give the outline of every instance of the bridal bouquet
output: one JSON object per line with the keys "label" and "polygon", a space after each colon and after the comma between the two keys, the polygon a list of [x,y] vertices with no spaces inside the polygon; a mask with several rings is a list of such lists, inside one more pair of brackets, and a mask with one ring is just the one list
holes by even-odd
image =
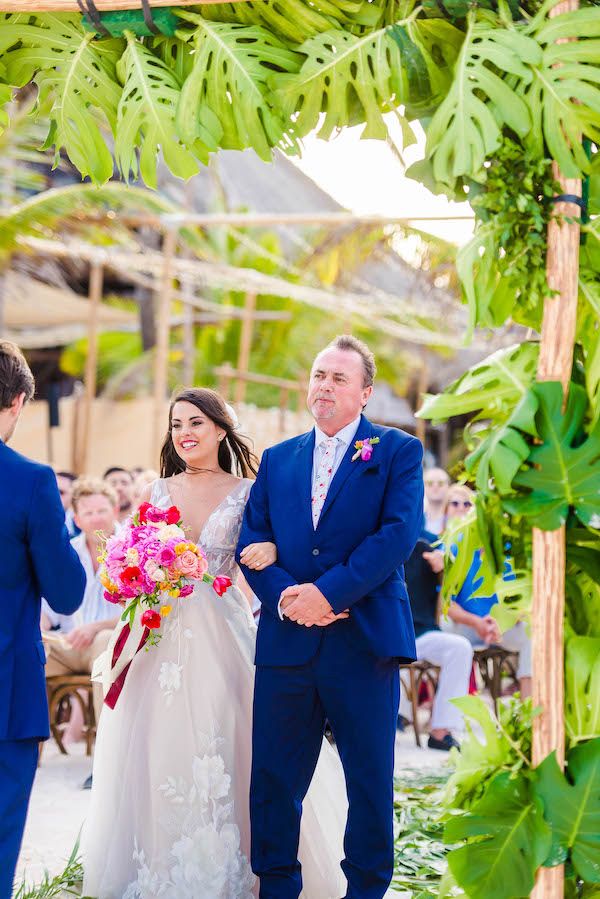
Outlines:
{"label": "bridal bouquet", "polygon": [[125,606],[121,627],[115,628],[107,649],[94,663],[92,679],[103,684],[105,696],[104,701],[110,708],[114,708],[122,690],[133,659],[142,648],[159,643],[161,622],[173,611],[173,601],[184,600],[194,592],[193,580],[211,583],[217,595],[222,596],[233,582],[227,577],[209,575],[206,557],[201,547],[187,540],[182,524],[180,511],[174,506],[164,510],[147,502],[141,504],[138,510],[119,532],[108,539],[100,558],[101,566],[99,576],[105,589],[104,596],[108,601]]}
{"label": "bridal bouquet", "polygon": [[172,612],[174,600],[182,600],[191,595],[194,589],[192,581],[196,580],[211,583],[219,597],[231,586],[231,579],[221,576],[215,577],[208,573],[208,564],[202,548],[188,540],[182,526],[180,511],[175,505],[163,510],[145,501],[118,534],[110,537],[100,558],[101,566],[99,577],[105,589],[104,598],[110,602],[125,605],[122,620],[128,622],[130,629],[140,612],[139,622],[145,630],[145,644],[154,645],[159,641],[162,620]]}

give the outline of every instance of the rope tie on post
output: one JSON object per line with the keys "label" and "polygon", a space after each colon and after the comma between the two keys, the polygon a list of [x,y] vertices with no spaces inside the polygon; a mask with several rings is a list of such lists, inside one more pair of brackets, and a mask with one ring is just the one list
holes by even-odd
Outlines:
{"label": "rope tie on post", "polygon": [[154,21],[150,5],[149,0],[141,0],[143,13],[144,21],[147,27],[152,34],[159,34],[160,32]]}
{"label": "rope tie on post", "polygon": [[110,34],[102,22],[101,16],[93,0],[77,0],[78,5],[82,15],[86,16],[94,26],[97,31],[105,36]]}

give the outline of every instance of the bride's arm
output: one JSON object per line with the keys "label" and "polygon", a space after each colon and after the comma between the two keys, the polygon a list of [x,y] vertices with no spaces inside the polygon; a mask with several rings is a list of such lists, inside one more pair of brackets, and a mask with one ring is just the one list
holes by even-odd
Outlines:
{"label": "bride's arm", "polygon": [[247,567],[254,570],[261,570],[275,563],[277,559],[277,549],[275,544],[271,542],[258,542],[250,544],[243,549],[240,554],[240,561]]}

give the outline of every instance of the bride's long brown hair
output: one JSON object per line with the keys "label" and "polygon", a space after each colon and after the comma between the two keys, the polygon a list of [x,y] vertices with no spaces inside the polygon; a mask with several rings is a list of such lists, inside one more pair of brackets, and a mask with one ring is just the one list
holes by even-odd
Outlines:
{"label": "bride's long brown hair", "polygon": [[220,441],[218,449],[218,464],[224,471],[244,477],[256,476],[259,460],[252,450],[248,439],[236,433],[235,426],[220,395],[214,390],[207,388],[187,388],[178,392],[171,401],[169,412],[168,430],[160,453],[160,472],[163,479],[188,470],[193,471],[177,453],[171,437],[173,407],[176,403],[182,401],[190,403],[196,407],[218,427],[225,431],[225,437]]}

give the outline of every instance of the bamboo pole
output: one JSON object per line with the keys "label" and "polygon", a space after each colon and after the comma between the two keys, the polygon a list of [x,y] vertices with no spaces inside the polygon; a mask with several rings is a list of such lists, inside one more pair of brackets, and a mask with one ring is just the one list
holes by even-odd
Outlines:
{"label": "bamboo pole", "polygon": [[173,291],[173,264],[177,243],[178,236],[176,231],[172,229],[167,229],[164,234],[163,245],[163,260],[162,275],[157,294],[157,339],[155,348],[154,371],[154,405],[153,446],[157,458],[159,452],[162,438],[165,429],[164,412],[164,403],[167,396],[168,386],[168,369],[171,303]]}
{"label": "bamboo pole", "polygon": [[[246,374],[249,370],[249,366],[254,326],[254,314],[256,310],[257,294],[252,292],[247,292],[245,296],[244,313],[241,326],[240,341],[237,366],[239,372]],[[236,381],[234,392],[234,403],[238,404],[245,400],[246,392],[246,381],[242,378]]]}
{"label": "bamboo pole", "polygon": [[181,295],[184,304],[183,317],[183,381],[186,386],[192,386],[194,381],[195,359],[195,339],[194,316],[194,307],[191,301],[193,300],[193,289],[191,279],[187,278],[182,280],[181,289]]}
{"label": "bamboo pole", "polygon": [[[81,12],[77,0],[0,0],[0,12],[25,12],[34,14],[40,12]],[[94,0],[94,4],[99,12],[103,12],[123,10],[142,10],[141,2],[134,0]],[[223,0],[150,0],[151,8],[156,7],[202,5],[209,5],[223,2]],[[226,0],[230,2],[248,2],[248,0]]]}
{"label": "bamboo pole", "polygon": [[[564,766],[565,747],[564,728],[564,657],[563,640],[565,601],[565,575],[566,557],[565,526],[553,531],[533,530],[533,598],[532,609],[533,705],[542,707],[542,714],[533,720],[533,765],[538,765],[555,749],[560,767]],[[563,202],[555,205],[555,213],[562,219],[551,221],[548,228],[547,273],[549,287],[558,293],[545,299],[537,377],[539,381],[560,381],[566,399],[572,366],[577,314],[580,230],[579,221],[580,209],[576,204]],[[564,865],[540,869],[532,895],[533,899],[560,899],[564,892]],[[560,183],[561,193],[581,197],[581,180],[563,178],[555,163],[552,176]],[[550,11],[551,17],[577,9],[579,0],[564,0]]]}
{"label": "bamboo pole", "polygon": [[77,474],[86,474],[89,469],[90,440],[92,424],[92,412],[97,386],[98,334],[98,327],[99,309],[103,291],[103,263],[93,262],[90,267],[89,288],[88,293],[89,299],[88,322],[88,348],[85,365],[84,391],[75,470]]}

